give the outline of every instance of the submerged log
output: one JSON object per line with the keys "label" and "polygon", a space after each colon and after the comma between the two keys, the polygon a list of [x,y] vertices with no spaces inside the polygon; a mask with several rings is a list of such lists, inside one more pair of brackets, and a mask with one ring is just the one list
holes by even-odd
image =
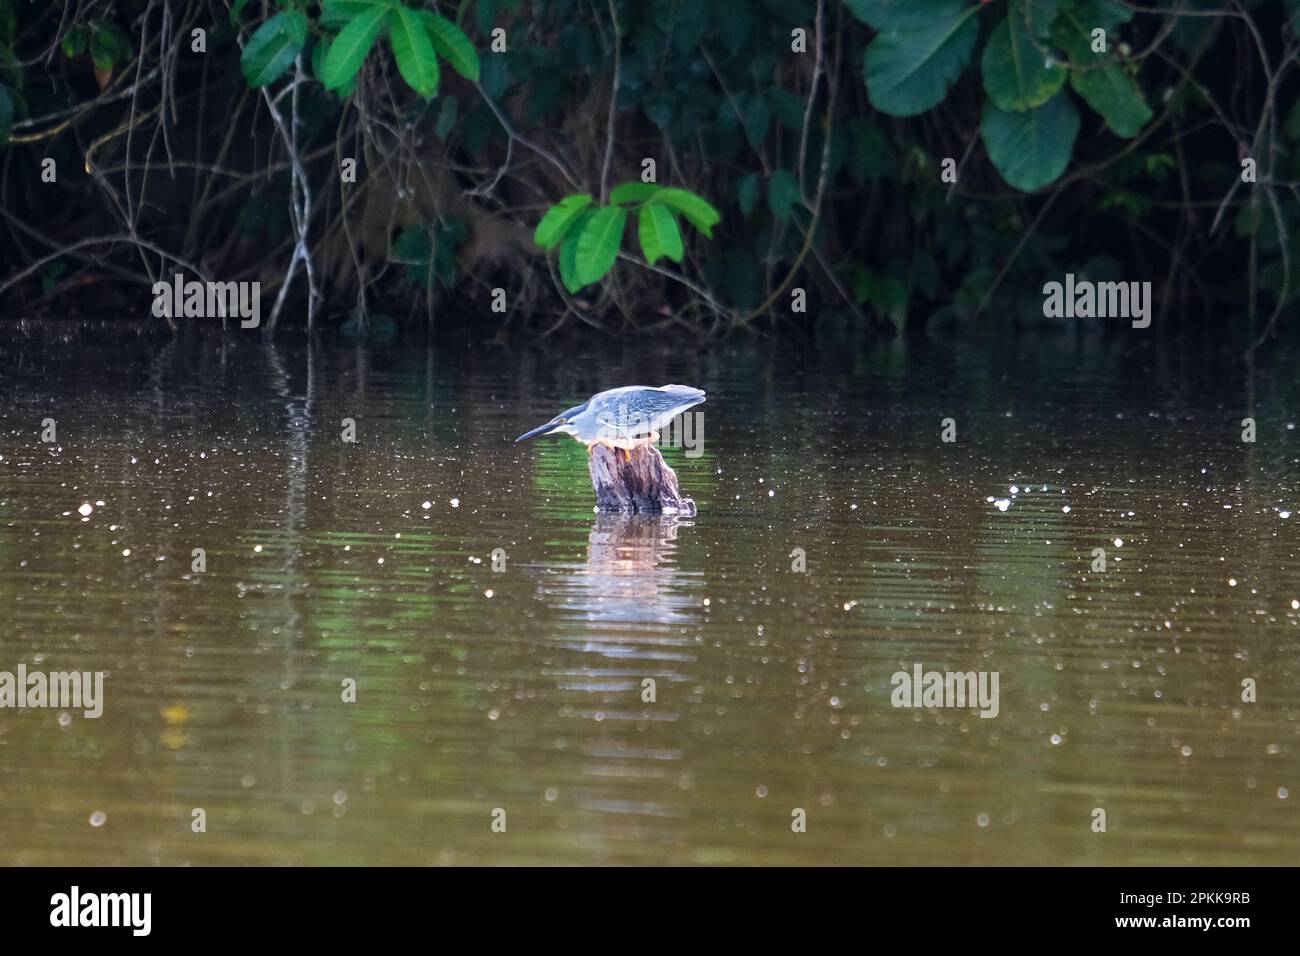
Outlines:
{"label": "submerged log", "polygon": [[690,516],[696,515],[695,502],[681,495],[676,474],[653,445],[640,445],[629,452],[596,444],[589,458],[589,471],[596,496],[597,511],[606,512],[633,513],[674,513]]}

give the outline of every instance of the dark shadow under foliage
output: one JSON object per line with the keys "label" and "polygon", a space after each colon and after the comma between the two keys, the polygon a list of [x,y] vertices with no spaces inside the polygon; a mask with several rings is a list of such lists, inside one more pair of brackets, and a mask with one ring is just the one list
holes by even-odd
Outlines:
{"label": "dark shadow under foliage", "polygon": [[[1173,0],[1153,6],[1096,0],[598,0],[326,1],[0,0],[0,315],[149,315],[156,280],[260,281],[265,326],[372,328],[410,323],[475,324],[494,334],[588,324],[612,332],[668,329],[694,336],[753,329],[839,325],[877,336],[943,323],[1043,323],[1043,283],[1065,277],[1151,282],[1161,334],[1207,328],[1245,347],[1267,340],[1293,315],[1300,278],[1294,237],[1300,214],[1300,98],[1295,73],[1300,0]],[[651,173],[660,193],[640,189]]]}

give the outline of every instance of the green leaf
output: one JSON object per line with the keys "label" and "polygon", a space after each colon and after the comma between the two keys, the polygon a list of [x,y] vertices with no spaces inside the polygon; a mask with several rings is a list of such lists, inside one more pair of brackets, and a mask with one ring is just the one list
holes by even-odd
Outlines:
{"label": "green leaf", "polygon": [[559,266],[562,283],[571,294],[576,293],[587,284],[579,280],[576,265],[578,241],[587,224],[594,215],[596,210],[589,208],[581,213],[568,231],[561,248],[559,259]]}
{"label": "green leaf", "polygon": [[356,75],[374,43],[390,11],[387,7],[375,6],[354,16],[340,32],[332,44],[324,60],[322,78],[327,89],[337,89],[343,86]]}
{"label": "green leaf", "polygon": [[108,42],[115,51],[115,59],[117,63],[125,63],[134,57],[134,48],[130,36],[120,27],[116,23],[104,22],[99,29],[101,33],[107,37]]}
{"label": "green leaf", "polygon": [[312,75],[318,80],[322,79],[323,71],[323,63],[333,39],[328,36],[321,36],[313,46],[310,62]]}
{"label": "green leaf", "polygon": [[694,54],[707,33],[712,12],[710,3],[681,3],[674,6],[671,24],[673,43],[677,51],[684,55]]}
{"label": "green leaf", "polygon": [[390,42],[399,72],[408,85],[427,101],[436,93],[439,81],[439,72],[431,40],[421,21],[415,12],[403,6],[396,6],[390,27]]}
{"label": "green leaf", "polygon": [[[313,47],[311,62],[312,75],[323,83],[324,67],[324,62],[333,43],[333,38],[326,36],[321,36]],[[356,84],[356,75],[341,87],[334,91],[341,99],[345,99],[354,92]]]}
{"label": "green leaf", "polygon": [[305,17],[298,11],[286,11],[277,14],[266,21],[251,37],[245,47],[240,62],[242,72],[251,87],[264,86],[272,82],[286,71],[300,52],[306,40],[307,26]]}
{"label": "green leaf", "polygon": [[[978,21],[974,17],[980,6],[966,4],[959,0],[922,0],[914,5],[929,12],[926,24],[907,30],[891,29],[878,35],[868,46],[864,60],[864,77],[869,98],[877,109],[895,116],[912,116],[925,112],[940,103],[969,60],[979,33]],[[912,23],[912,13],[908,14],[903,22]]]}
{"label": "green leaf", "polygon": [[949,5],[939,0],[875,0],[845,0],[845,4],[855,17],[878,31],[905,31],[921,29],[933,22],[938,8]]}
{"label": "green leaf", "polygon": [[676,188],[665,188],[654,197],[654,201],[664,203],[681,213],[692,225],[707,237],[711,237],[711,228],[720,221],[720,215],[716,209],[702,198],[688,191]]}
{"label": "green leaf", "polygon": [[1075,91],[1103,118],[1108,128],[1118,136],[1125,138],[1136,136],[1153,115],[1135,81],[1111,51],[1101,55],[1092,51],[1090,31],[1094,20],[1085,20],[1083,16],[1099,16],[1091,11],[1095,4],[1085,4],[1079,9],[1068,8],[1063,10],[1053,29],[1053,39],[1068,55],[1071,61],[1070,82]]}
{"label": "green leaf", "polygon": [[1073,0],[1067,7],[1081,22],[1087,25],[1088,31],[1099,27],[1109,31],[1115,27],[1130,22],[1134,12],[1124,4],[1110,0]]}
{"label": "green leaf", "polygon": [[441,141],[446,142],[459,114],[459,102],[455,96],[444,96],[434,130],[435,134]]}
{"label": "green leaf", "polygon": [[1009,111],[1021,111],[1038,106],[1050,99],[1064,84],[1069,72],[1056,62],[1053,49],[1039,50],[1044,44],[1032,36],[1017,11],[1013,11],[995,27],[985,48],[981,63],[984,88],[997,107]]}
{"label": "green leaf", "polygon": [[518,78],[512,74],[510,63],[511,59],[505,56],[494,56],[489,58],[483,70],[482,81],[483,90],[494,100],[502,97],[513,81]]}
{"label": "green leaf", "polygon": [[1041,39],[1049,38],[1052,24],[1056,17],[1061,4],[1061,0],[1023,0],[1023,3],[1013,3],[1009,14],[1024,23],[1027,11],[1029,24],[1035,36]]}
{"label": "green leaf", "polygon": [[0,0],[0,44],[12,46],[15,38],[16,30],[16,19],[11,0]]}
{"label": "green leaf", "polygon": [[804,119],[805,102],[791,92],[779,87],[773,87],[768,91],[767,98],[773,113],[780,122],[789,130],[802,130]]}
{"label": "green leaf", "polygon": [[1108,128],[1121,138],[1131,138],[1137,135],[1153,115],[1134,79],[1120,66],[1112,65],[1101,69],[1086,71],[1071,70],[1071,85],[1088,104],[1102,116]]}
{"label": "green leaf", "polygon": [[229,22],[232,27],[238,26],[238,19],[244,8],[247,4],[249,0],[235,0],[230,9]]}
{"label": "green leaf", "polygon": [[889,318],[897,326],[901,326],[906,315],[909,293],[907,285],[898,277],[874,272],[854,265],[851,278],[853,295],[858,305],[869,305],[878,313]]}
{"label": "green leaf", "polygon": [[111,70],[115,64],[123,59],[122,52],[119,46],[116,36],[103,25],[97,25],[92,30],[89,43],[89,49],[94,66],[98,69],[104,71]]}
{"label": "green leaf", "polygon": [[760,147],[766,137],[771,121],[771,111],[765,98],[757,93],[750,97],[744,111],[742,122],[746,136],[750,144],[756,149]]}
{"label": "green leaf", "polygon": [[323,62],[332,43],[332,38],[327,35],[321,35],[313,45],[309,64],[312,76],[318,80],[322,80],[323,70]]}
{"label": "green leaf", "polygon": [[663,205],[656,203],[648,203],[639,210],[639,238],[646,261],[652,264],[659,258],[665,256],[671,260],[680,263],[684,252],[683,240],[678,226],[671,212]]}
{"label": "green leaf", "polygon": [[336,32],[345,27],[350,20],[376,6],[390,8],[394,6],[393,0],[321,0],[322,13],[319,21],[320,26]]}
{"label": "green leaf", "polygon": [[14,111],[12,98],[7,87],[0,85],[0,145],[7,143],[10,138]]}
{"label": "green leaf", "polygon": [[1039,107],[1023,112],[1003,111],[990,101],[986,101],[981,124],[981,135],[991,161],[1006,181],[1016,188],[1027,192],[1039,189],[1056,180],[1064,171],[1071,157],[1080,122],[1077,110],[1063,91]]}
{"label": "green leaf", "polygon": [[468,238],[469,234],[468,224],[463,220],[453,216],[446,216],[443,220],[435,224],[434,229],[433,263],[435,274],[444,285],[450,288],[454,285],[458,262],[457,258],[458,250]]}
{"label": "green leaf", "polygon": [[60,42],[61,49],[65,56],[69,58],[75,57],[86,50],[88,42],[88,30],[83,26],[79,25],[71,28],[63,37]]}
{"label": "green leaf", "polygon": [[584,227],[578,239],[576,250],[576,273],[578,280],[585,285],[597,281],[608,272],[617,258],[628,213],[626,208],[612,206],[597,210]]}
{"label": "green leaf", "polygon": [[422,225],[405,228],[392,244],[389,260],[396,264],[402,265],[407,276],[412,282],[420,286],[426,286],[432,277],[431,263],[433,254],[432,242],[428,228]]}
{"label": "green leaf", "polygon": [[493,27],[500,5],[500,0],[476,0],[475,18],[478,31],[481,35],[488,35]]}
{"label": "green leaf", "polygon": [[534,241],[538,246],[549,250],[562,239],[581,213],[594,201],[592,196],[585,194],[567,196],[548,210],[535,230]]}
{"label": "green leaf", "polygon": [[630,202],[645,202],[661,191],[661,187],[656,183],[629,182],[616,187],[610,192],[609,201],[612,205]]}
{"label": "green leaf", "polygon": [[477,83],[481,74],[479,57],[467,35],[454,23],[430,11],[419,11],[432,43],[439,55],[458,73],[470,81]]}
{"label": "green leaf", "polygon": [[756,207],[762,185],[761,175],[755,171],[742,177],[739,183],[737,193],[737,200],[743,215],[748,218]]}
{"label": "green leaf", "polygon": [[789,222],[794,203],[799,200],[799,186],[797,180],[793,174],[787,170],[781,169],[774,172],[768,184],[768,204],[773,215],[780,223],[785,224]]}

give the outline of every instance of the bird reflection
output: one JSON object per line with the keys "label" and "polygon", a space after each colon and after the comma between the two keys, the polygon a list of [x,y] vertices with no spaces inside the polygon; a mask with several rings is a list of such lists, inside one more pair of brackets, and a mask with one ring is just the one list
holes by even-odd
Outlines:
{"label": "bird reflection", "polygon": [[[699,575],[678,568],[676,558],[679,531],[693,524],[673,515],[599,514],[589,534],[586,565],[571,566],[572,573],[565,576],[560,605],[592,623],[632,625],[634,630],[624,627],[611,636],[644,636],[660,626],[695,620],[699,602],[689,594],[691,580]],[[588,636],[604,636],[603,627]]]}

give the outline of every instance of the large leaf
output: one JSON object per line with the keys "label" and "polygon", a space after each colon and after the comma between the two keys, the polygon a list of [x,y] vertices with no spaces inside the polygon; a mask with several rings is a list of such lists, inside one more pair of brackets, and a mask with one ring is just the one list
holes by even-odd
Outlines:
{"label": "large leaf", "polygon": [[480,78],[480,61],[477,53],[468,37],[455,23],[429,11],[420,11],[420,15],[429,34],[431,40],[439,55],[443,57],[455,71],[473,82],[478,82]]}
{"label": "large leaf", "polygon": [[979,32],[978,23],[974,15],[981,8],[956,0],[924,0],[916,5],[931,12],[925,24],[912,29],[883,31],[868,46],[864,60],[864,78],[870,100],[877,109],[895,116],[911,116],[925,112],[940,103],[969,60]]}
{"label": "large leaf", "polygon": [[432,43],[420,17],[414,11],[402,6],[396,6],[390,25],[390,41],[399,73],[410,87],[426,100],[431,99],[437,90],[439,79],[439,72]]}
{"label": "large leaf", "polygon": [[351,19],[370,8],[377,6],[386,8],[390,8],[395,4],[390,0],[321,0],[322,11],[319,22],[321,26],[329,30],[336,31],[341,30]]}
{"label": "large leaf", "polygon": [[[1224,25],[1234,23],[1230,16],[1210,16],[1205,14],[1211,11],[1220,12],[1225,5],[1222,0],[1184,0],[1183,6],[1189,14],[1175,19],[1168,37],[1181,52],[1193,56],[1201,54],[1217,36]],[[1300,1],[1288,0],[1288,9],[1300,10]],[[1293,30],[1300,27],[1300,19],[1293,22]]]}
{"label": "large leaf", "polygon": [[1073,0],[1065,8],[1073,12],[1081,22],[1087,25],[1088,31],[1100,27],[1108,31],[1119,25],[1127,23],[1132,19],[1133,10],[1116,0]]}
{"label": "large leaf", "polygon": [[307,32],[307,22],[303,14],[296,11],[285,11],[275,15],[262,24],[249,40],[242,53],[240,63],[242,72],[251,87],[260,87],[271,83],[285,72],[300,52],[306,40]]}
{"label": "large leaf", "polygon": [[1071,157],[1080,122],[1077,110],[1063,90],[1038,108],[1022,112],[1003,111],[990,101],[986,101],[981,126],[981,135],[990,159],[1003,177],[1011,185],[1026,192],[1037,190],[1056,180],[1064,171]]}
{"label": "large leaf", "polygon": [[799,200],[799,188],[798,181],[792,173],[783,169],[778,169],[773,173],[768,185],[768,205],[775,218],[783,224],[788,223],[790,219],[794,203]]}
{"label": "large leaf", "polygon": [[661,191],[661,187],[656,183],[629,182],[616,187],[610,192],[609,201],[612,205],[629,202],[645,202]]}
{"label": "large leaf", "polygon": [[585,194],[567,196],[548,210],[535,230],[534,240],[537,245],[545,249],[550,249],[564,237],[570,226],[574,224],[578,217],[593,201],[593,197]]}
{"label": "large leaf", "polygon": [[[311,61],[312,76],[323,82],[324,64],[325,59],[333,42],[332,38],[328,36],[320,36],[313,47]],[[357,78],[355,74],[350,80],[334,92],[341,98],[346,99],[355,89]]]}
{"label": "large leaf", "polygon": [[1111,65],[1097,70],[1071,72],[1071,85],[1088,104],[1102,116],[1108,128],[1118,136],[1128,138],[1135,137],[1154,115],[1132,77],[1120,65]]}
{"label": "large leaf", "polygon": [[86,50],[89,38],[89,30],[84,26],[78,25],[71,28],[60,40],[60,47],[66,57],[73,58]]}
{"label": "large leaf", "polygon": [[1052,24],[1056,17],[1061,4],[1061,0],[1023,0],[1023,2],[1013,2],[1010,11],[1009,15],[1024,21],[1027,17],[1030,28],[1036,37],[1043,39],[1049,37]]}
{"label": "large leaf", "polygon": [[134,54],[131,40],[122,28],[111,22],[104,22],[95,26],[91,35],[89,46],[93,63],[99,70],[110,71],[115,65],[129,61]]}
{"label": "large leaf", "polygon": [[737,188],[737,201],[742,213],[746,218],[750,217],[757,204],[762,186],[761,174],[752,171],[741,178]]}
{"label": "large leaf", "polygon": [[624,207],[613,206],[600,209],[587,222],[578,238],[575,263],[577,279],[585,285],[597,281],[607,273],[615,261],[620,247],[628,213]]}
{"label": "large leaf", "polygon": [[118,57],[116,45],[111,35],[101,30],[97,30],[92,33],[89,44],[89,48],[93,64],[99,71],[111,71]]}
{"label": "large leaf", "polygon": [[683,240],[678,226],[671,212],[663,205],[656,203],[649,203],[640,208],[639,215],[639,238],[646,261],[652,264],[659,258],[665,256],[675,262],[681,262],[684,251]]}
{"label": "large leaf", "polygon": [[581,212],[568,231],[561,247],[559,258],[559,266],[561,279],[565,287],[571,294],[577,292],[586,284],[578,279],[577,264],[577,252],[578,242],[587,224],[595,214],[595,209],[587,208]]}
{"label": "large leaf", "polygon": [[720,214],[715,208],[702,198],[688,191],[676,188],[665,188],[656,194],[654,201],[663,203],[677,210],[701,232],[706,236],[711,237],[711,228],[720,221]]}
{"label": "large leaf", "polygon": [[1108,128],[1118,136],[1125,138],[1136,136],[1153,115],[1135,81],[1116,57],[1111,43],[1107,53],[1101,54],[1092,52],[1090,32],[1095,21],[1083,17],[1102,15],[1090,12],[1095,4],[1084,4],[1080,9],[1066,8],[1057,19],[1053,32],[1053,39],[1067,54],[1071,60],[1070,82],[1075,91],[1103,118]]}
{"label": "large leaf", "polygon": [[755,149],[760,148],[767,134],[771,121],[771,110],[765,97],[759,94],[753,94],[745,107],[741,117],[742,125],[748,140]]}
{"label": "large leaf", "polygon": [[373,45],[389,13],[389,7],[375,6],[356,14],[340,32],[331,45],[323,63],[322,78],[327,89],[333,90],[342,87],[355,76]]}
{"label": "large leaf", "polygon": [[995,27],[984,50],[981,65],[985,91],[1001,110],[1021,111],[1038,106],[1050,99],[1064,84],[1069,72],[1056,62],[1051,49],[1032,36],[1018,9],[1014,10]]}
{"label": "large leaf", "polygon": [[446,143],[459,114],[459,103],[455,96],[444,96],[434,128],[435,134],[442,142]]}
{"label": "large leaf", "polygon": [[919,29],[931,24],[942,8],[952,5],[944,0],[845,0],[845,4],[854,16],[878,31],[906,31]]}
{"label": "large leaf", "polygon": [[403,266],[408,278],[417,285],[427,286],[432,276],[433,245],[429,229],[422,225],[404,229],[392,244],[389,261]]}

